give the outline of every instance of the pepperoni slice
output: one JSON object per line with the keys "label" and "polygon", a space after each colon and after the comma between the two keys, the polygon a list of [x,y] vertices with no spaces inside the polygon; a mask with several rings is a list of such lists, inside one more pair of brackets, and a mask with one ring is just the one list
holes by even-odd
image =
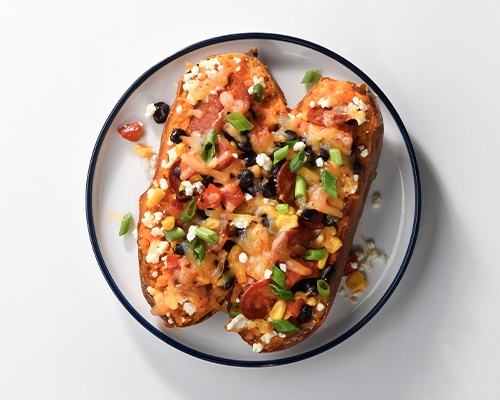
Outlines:
{"label": "pepperoni slice", "polygon": [[271,290],[268,280],[263,280],[255,283],[243,294],[240,300],[240,308],[243,315],[249,319],[265,319],[268,315],[274,304],[278,299]]}
{"label": "pepperoni slice", "polygon": [[228,89],[234,97],[235,101],[235,111],[240,111],[238,112],[244,113],[249,110],[250,104],[250,96],[246,87],[244,83],[240,77],[235,74],[231,74],[228,79]]}
{"label": "pepperoni slice", "polygon": [[205,101],[200,101],[194,108],[199,111],[197,114],[198,117],[194,116],[191,118],[189,126],[189,132],[199,131],[204,133],[208,131],[213,128],[217,130],[216,126],[220,119],[220,113],[223,109],[223,107],[219,100],[219,96],[215,94],[210,94]]}
{"label": "pepperoni slice", "polygon": [[291,171],[289,166],[291,162],[287,161],[281,167],[276,177],[276,185],[279,199],[284,202],[290,204],[295,204],[295,174]]}
{"label": "pepperoni slice", "polygon": [[309,110],[307,114],[308,120],[312,123],[316,125],[328,127],[337,126],[341,125],[347,122],[351,118],[346,106],[338,106],[332,109],[316,107]]}

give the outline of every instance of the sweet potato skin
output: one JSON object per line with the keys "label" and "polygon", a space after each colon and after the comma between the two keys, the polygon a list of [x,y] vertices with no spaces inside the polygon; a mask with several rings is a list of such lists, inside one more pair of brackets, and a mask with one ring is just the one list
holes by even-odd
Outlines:
{"label": "sweet potato skin", "polygon": [[[264,153],[277,144],[272,133],[283,119],[291,114],[305,124],[332,129],[345,139],[345,143],[339,138],[339,145],[351,153],[352,163],[356,163],[360,170],[355,191],[342,197],[343,216],[336,224],[337,237],[342,240],[342,248],[328,257],[328,264],[333,265],[333,270],[327,277],[330,288],[330,297],[324,303],[325,309],[315,311],[307,322],[297,324],[301,332],[275,336],[266,343],[262,341],[262,333],[254,324],[237,331],[243,340],[252,346],[258,343],[261,352],[271,352],[287,349],[308,337],[322,325],[332,306],[342,275],[380,156],[383,138],[383,123],[381,114],[375,99],[366,85],[325,78],[320,80],[293,110],[289,110],[283,92],[266,67],[256,57],[257,51],[247,54],[233,53],[216,56],[222,63],[237,58],[242,60],[237,73],[234,69],[221,77],[220,85],[227,91],[242,100],[243,107],[250,107],[255,127],[248,136],[255,153]],[[226,181],[222,170],[230,167],[233,176],[244,167],[241,159],[221,158],[213,169],[197,161],[196,155],[186,155],[181,161],[179,153],[175,157],[176,145],[169,140],[175,129],[182,129],[189,137],[213,127],[220,130],[224,121],[222,117],[224,111],[220,97],[208,91],[193,100],[186,86],[188,80],[187,76],[195,65],[189,65],[186,73],[179,83],[175,102],[171,106],[171,112],[164,127],[158,153],[158,164],[151,184],[139,199],[138,252],[141,289],[154,314],[162,318],[168,327],[184,327],[202,322],[218,311],[227,312],[252,286],[255,280],[262,279],[260,272],[253,275],[247,271],[248,280],[227,288],[219,287],[214,279],[194,287],[184,286],[174,279],[175,271],[181,269],[188,274],[196,274],[200,267],[190,264],[186,257],[178,257],[169,250],[163,262],[152,263],[147,261],[149,251],[155,239],[142,219],[146,212],[179,218],[186,204],[176,199],[181,181],[186,179],[183,173],[196,166],[200,173],[211,175],[221,187],[234,187],[235,180]],[[306,234],[297,239],[291,231],[283,243],[301,249],[312,243],[311,232],[317,228],[301,222],[300,227]],[[256,75],[265,77],[266,95],[260,103],[248,97],[247,90]],[[356,124],[344,106],[350,103],[355,98],[362,99],[366,108],[363,123]],[[162,180],[167,181],[164,198],[153,206],[148,206],[149,192],[159,187]],[[324,96],[336,93],[331,102],[338,101],[344,108],[339,112],[330,106],[314,107]],[[279,199],[288,203],[293,202],[291,185],[283,185],[284,189]],[[229,256],[222,252],[222,240],[214,250],[219,251],[219,259]],[[194,313],[183,307],[185,302],[196,305]],[[283,181],[290,180],[290,172],[282,168]],[[318,279],[319,271],[315,268],[307,278]],[[184,299],[173,301],[180,286]],[[173,173],[174,169],[182,165],[183,169],[180,178]],[[207,279],[206,271],[200,271],[200,277]],[[266,261],[273,261],[273,250]],[[188,226],[180,224],[187,233]],[[225,232],[221,231],[220,237],[225,237]],[[217,264],[217,256],[212,259]],[[213,59],[212,55],[204,61]]]}

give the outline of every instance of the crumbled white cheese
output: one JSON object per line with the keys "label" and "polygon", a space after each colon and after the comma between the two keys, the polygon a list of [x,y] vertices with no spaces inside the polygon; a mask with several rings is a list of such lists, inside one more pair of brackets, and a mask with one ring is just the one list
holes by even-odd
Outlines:
{"label": "crumbled white cheese", "polygon": [[258,84],[260,84],[264,89],[266,86],[266,85],[263,77],[261,77],[253,76],[253,85],[252,85],[248,88],[248,92],[249,94],[253,94],[254,86]]}
{"label": "crumbled white cheese", "polygon": [[316,306],[316,310],[321,312],[321,310],[322,312],[325,308],[324,304],[320,303],[319,302]]}
{"label": "crumbled white cheese", "polygon": [[176,150],[176,147],[173,147],[167,151],[168,157],[168,161],[164,167],[162,162],[162,167],[166,168],[170,168],[174,162],[178,158]]}
{"label": "crumbled white cheese", "polygon": [[243,252],[239,254],[238,258],[239,262],[243,263],[243,264],[248,262],[248,255],[244,252]]}
{"label": "crumbled white cheese", "polygon": [[252,351],[258,353],[260,353],[263,349],[263,345],[260,343],[254,343],[252,347]]}
{"label": "crumbled white cheese", "polygon": [[331,107],[330,100],[329,98],[322,97],[318,100],[317,104],[322,108],[329,108]]}
{"label": "crumbled white cheese", "polygon": [[162,229],[161,229],[158,227],[153,227],[151,230],[152,237],[153,236],[163,236],[163,234]]}
{"label": "crumbled white cheese", "polygon": [[182,112],[183,110],[181,105],[178,105],[176,108],[176,112],[178,115],[182,114]]}
{"label": "crumbled white cheese", "polygon": [[155,103],[151,103],[147,104],[145,115],[146,118],[151,118],[154,114],[156,111],[156,106],[153,104]]}
{"label": "crumbled white cheese", "polygon": [[354,96],[352,100],[348,105],[348,108],[350,116],[357,121],[358,125],[360,125],[366,122],[366,112],[368,109],[367,105],[360,99],[356,96]]}
{"label": "crumbled white cheese", "polygon": [[253,197],[252,195],[248,193],[244,193],[245,199],[246,201],[250,201]]}
{"label": "crumbled white cheese", "polygon": [[319,157],[316,160],[316,166],[320,168],[324,166],[324,162],[323,158]]}
{"label": "crumbled white cheese", "polygon": [[364,149],[360,154],[361,157],[365,158],[367,157],[369,153],[368,149]]}
{"label": "crumbled white cheese", "polygon": [[151,275],[152,278],[157,278],[158,276],[158,271],[156,270],[152,272]]}
{"label": "crumbled white cheese", "polygon": [[269,156],[268,157],[265,153],[261,153],[257,155],[256,159],[256,163],[264,169],[264,170],[269,171],[272,169],[273,163]]}
{"label": "crumbled white cheese", "polygon": [[229,331],[237,331],[243,329],[248,322],[248,319],[242,314],[238,314],[227,324],[226,329]]}
{"label": "crumbled white cheese", "polygon": [[159,262],[160,256],[164,253],[168,246],[168,242],[164,241],[153,241],[151,243],[146,256],[146,262],[151,264],[155,264]]}
{"label": "crumbled white cheese", "polygon": [[165,178],[161,178],[160,181],[160,188],[163,190],[167,190],[168,188],[168,183],[166,179]]}
{"label": "crumbled white cheese", "polygon": [[293,150],[297,152],[306,148],[306,144],[304,142],[300,141],[299,141],[295,143],[293,147]]}
{"label": "crumbled white cheese", "polygon": [[242,215],[238,215],[230,222],[230,226],[234,226],[238,229],[246,229],[249,225],[251,221],[251,217],[249,216]]}
{"label": "crumbled white cheese", "polygon": [[161,212],[155,212],[153,215],[150,211],[146,211],[141,221],[147,228],[152,228],[157,224],[163,219],[163,213]]}
{"label": "crumbled white cheese", "polygon": [[197,307],[191,303],[187,302],[183,304],[183,309],[187,314],[191,316],[192,315],[197,311]]}
{"label": "crumbled white cheese", "polygon": [[276,336],[278,336],[277,335],[276,331],[274,331],[266,333],[261,336],[261,341],[267,344],[269,344],[272,338]]}
{"label": "crumbled white cheese", "polygon": [[191,225],[188,230],[188,232],[186,236],[187,240],[191,242],[192,241],[195,239],[196,235],[196,233],[195,232],[198,227],[197,225]]}
{"label": "crumbled white cheese", "polygon": [[272,273],[271,269],[266,269],[264,272],[264,278],[266,279],[270,279],[270,278],[272,274]]}
{"label": "crumbled white cheese", "polygon": [[285,263],[281,263],[280,262],[279,267],[283,272],[286,272],[287,270],[287,265]]}
{"label": "crumbled white cheese", "polygon": [[241,61],[242,60],[238,57],[235,57],[233,58],[236,63],[240,63]]}
{"label": "crumbled white cheese", "polygon": [[198,194],[202,192],[205,188],[202,182],[200,181],[193,184],[191,182],[187,181],[182,181],[181,183],[184,187],[185,192],[187,196],[192,196],[196,193]]}
{"label": "crumbled white cheese", "polygon": [[311,107],[309,108],[314,108],[316,105],[314,101],[310,101],[309,106]]}
{"label": "crumbled white cheese", "polygon": [[157,156],[158,155],[154,154],[151,156],[146,158],[142,158],[141,162],[142,164],[143,169],[148,172],[151,176],[153,176],[155,172],[157,161]]}
{"label": "crumbled white cheese", "polygon": [[165,169],[168,168],[168,163],[164,158],[161,162],[161,167]]}

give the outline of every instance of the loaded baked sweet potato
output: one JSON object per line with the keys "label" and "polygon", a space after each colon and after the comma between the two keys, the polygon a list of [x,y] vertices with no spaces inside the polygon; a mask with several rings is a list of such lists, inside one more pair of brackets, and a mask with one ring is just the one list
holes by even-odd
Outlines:
{"label": "loaded baked sweet potato", "polygon": [[198,323],[218,311],[229,312],[227,330],[236,332],[259,353],[286,349],[307,337],[322,324],[334,300],[381,151],[383,132],[382,118],[375,100],[366,85],[322,78],[293,110],[288,109],[284,95],[266,67],[256,58],[256,50],[246,54],[232,53],[208,57],[188,67],[179,84],[177,96],[163,130],[156,171],[150,187],[140,198],[140,220],[138,224],[139,261],[142,290],[154,314],[162,318],[168,327],[183,327]]}

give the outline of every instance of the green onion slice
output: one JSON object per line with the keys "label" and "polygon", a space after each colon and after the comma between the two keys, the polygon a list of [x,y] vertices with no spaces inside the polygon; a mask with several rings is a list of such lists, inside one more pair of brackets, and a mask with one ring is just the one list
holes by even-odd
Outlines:
{"label": "green onion slice", "polygon": [[333,174],[328,171],[324,169],[323,168],[320,172],[320,174],[321,182],[323,190],[330,196],[333,198],[338,198],[337,178]]}
{"label": "green onion slice", "polygon": [[119,230],[119,235],[120,237],[124,235],[128,232],[132,218],[132,217],[131,213],[127,213],[122,218]]}
{"label": "green onion slice", "polygon": [[260,102],[262,100],[263,94],[263,85],[259,83],[258,83],[253,86],[252,97],[256,102]]}
{"label": "green onion slice", "polygon": [[253,128],[253,125],[242,113],[238,112],[232,112],[226,116],[226,120],[237,130],[241,132],[242,131],[244,131],[249,130]]}
{"label": "green onion slice", "polygon": [[195,237],[191,243],[192,250],[195,261],[198,265],[200,265],[204,259],[206,254],[206,252],[204,244],[198,237]]}
{"label": "green onion slice", "polygon": [[203,145],[200,154],[201,157],[204,162],[207,163],[212,159],[215,154],[216,150],[216,146],[217,132],[213,129],[211,129],[207,134]]}
{"label": "green onion slice", "polygon": [[306,179],[301,176],[297,175],[296,177],[295,190],[295,196],[296,200],[298,200],[305,199],[306,195]]}
{"label": "green onion slice", "polygon": [[285,203],[277,205],[276,210],[279,214],[287,214],[289,209],[289,205]]}
{"label": "green onion slice", "polygon": [[317,260],[321,260],[325,257],[326,253],[326,249],[309,249],[305,252],[304,257],[304,259],[310,261]]}
{"label": "green onion slice", "polygon": [[301,332],[300,328],[297,327],[287,320],[280,320],[276,321],[270,321],[270,322],[274,329],[280,333],[287,334],[292,333],[296,333]]}
{"label": "green onion slice", "polygon": [[330,148],[329,151],[330,156],[332,163],[338,165],[342,165],[343,163],[342,155],[339,149],[337,148]]}
{"label": "green onion slice", "polygon": [[319,294],[325,298],[328,298],[330,294],[330,287],[328,283],[324,280],[323,279],[319,279],[318,281],[317,279],[317,289]]}
{"label": "green onion slice", "polygon": [[241,314],[240,305],[239,301],[238,303],[233,303],[230,308],[228,313],[230,318],[233,318],[240,314]]}
{"label": "green onion slice", "polygon": [[300,141],[301,140],[295,139],[297,140],[291,140],[285,141],[285,145],[293,147],[296,143]]}
{"label": "green onion slice", "polygon": [[273,284],[269,284],[269,286],[272,292],[280,299],[287,301],[295,301],[295,298],[293,294],[290,290],[286,289],[283,288]]}
{"label": "green onion slice", "polygon": [[196,209],[196,201],[197,200],[193,199],[188,204],[181,215],[181,221],[184,223],[188,222],[195,215]]}
{"label": "green onion slice", "polygon": [[285,146],[274,152],[273,156],[274,160],[274,164],[276,164],[287,157],[289,152],[289,147],[287,146]]}
{"label": "green onion slice", "polygon": [[291,161],[290,164],[290,168],[291,172],[295,173],[296,172],[305,164],[307,160],[307,156],[304,150],[305,149],[301,149]]}
{"label": "green onion slice", "polygon": [[173,229],[169,230],[162,229],[162,231],[164,235],[168,242],[172,242],[177,240],[185,236],[185,232],[179,227],[174,227]]}
{"label": "green onion slice", "polygon": [[301,82],[303,84],[315,83],[320,79],[321,75],[318,69],[314,70],[308,70],[304,75]]}
{"label": "green onion slice", "polygon": [[219,240],[217,233],[210,229],[203,227],[197,227],[195,231],[196,236],[206,242],[213,244],[217,244]]}
{"label": "green onion slice", "polygon": [[272,274],[271,273],[271,278],[279,287],[283,288],[285,283],[285,274],[279,267],[274,264],[273,264],[271,268]]}

